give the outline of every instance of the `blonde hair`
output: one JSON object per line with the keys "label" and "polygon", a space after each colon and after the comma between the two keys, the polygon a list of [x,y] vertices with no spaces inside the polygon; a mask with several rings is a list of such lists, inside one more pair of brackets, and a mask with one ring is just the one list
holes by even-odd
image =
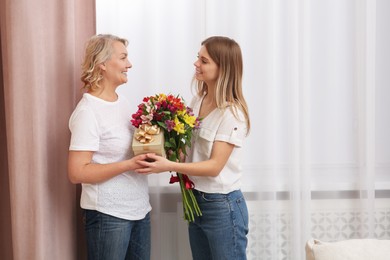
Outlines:
{"label": "blonde hair", "polygon": [[113,35],[107,34],[100,34],[91,37],[87,43],[86,47],[85,52],[84,60],[82,64],[82,71],[81,80],[84,84],[83,89],[90,90],[95,90],[100,88],[99,83],[102,79],[101,70],[99,65],[105,62],[110,59],[113,52],[113,43],[118,41],[122,43],[126,46],[129,44],[127,40]]}
{"label": "blonde hair", "polygon": [[[243,64],[241,49],[237,42],[229,38],[221,36],[214,36],[206,39],[201,43],[206,49],[211,58],[217,65],[219,69],[219,73],[215,90],[215,96],[217,107],[221,109],[228,107],[232,110],[233,114],[238,118],[236,109],[240,109],[243,113],[247,124],[247,135],[250,130],[250,121],[248,107],[242,92],[242,86]],[[196,81],[197,93],[199,96],[203,96],[208,90],[206,83],[202,81]]]}

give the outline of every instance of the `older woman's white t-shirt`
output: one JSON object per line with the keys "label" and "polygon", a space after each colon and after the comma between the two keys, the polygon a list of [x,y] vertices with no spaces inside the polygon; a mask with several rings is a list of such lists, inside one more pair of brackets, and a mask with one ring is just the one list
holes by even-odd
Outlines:
{"label": "older woman's white t-shirt", "polygon": [[[210,157],[214,141],[223,141],[234,145],[233,150],[226,164],[218,176],[214,177],[188,176],[194,183],[197,190],[209,193],[220,193],[225,194],[241,188],[241,180],[242,174],[241,161],[242,151],[241,147],[246,136],[247,128],[243,113],[237,109],[238,118],[236,118],[230,108],[224,109],[216,109],[202,119],[200,128],[193,132],[191,148],[187,158],[187,162],[196,162],[208,160]],[[201,104],[203,98],[199,97],[194,97],[190,105],[195,115],[198,116]]]}
{"label": "older woman's white t-shirt", "polygon": [[[74,151],[93,151],[92,163],[103,164],[117,162],[131,158],[133,154],[131,147],[131,143],[134,130],[130,122],[132,113],[130,104],[124,97],[119,95],[117,101],[113,102],[108,102],[86,93],[82,98],[75,109],[69,120],[69,127],[71,131],[71,140],[69,150]],[[131,220],[138,220],[144,218],[151,209],[149,201],[147,176],[128,171],[106,181],[95,184],[82,184],[82,191],[80,204],[82,208],[94,210],[120,218]]]}

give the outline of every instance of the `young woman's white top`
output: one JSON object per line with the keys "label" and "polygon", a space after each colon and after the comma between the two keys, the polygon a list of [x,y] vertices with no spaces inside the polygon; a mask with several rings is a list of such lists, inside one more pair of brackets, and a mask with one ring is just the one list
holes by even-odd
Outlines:
{"label": "young woman's white top", "polygon": [[[237,109],[238,118],[236,118],[229,107],[225,109],[215,109],[202,120],[200,128],[193,131],[192,142],[192,146],[188,154],[187,162],[195,162],[208,160],[210,157],[214,141],[223,141],[234,145],[233,151],[224,167],[218,176],[212,177],[188,176],[195,183],[195,189],[208,193],[219,193],[226,194],[230,192],[241,188],[241,179],[242,175],[241,162],[241,157],[242,151],[241,147],[246,136],[247,129],[245,120],[242,112]],[[193,99],[190,106],[193,110],[194,114],[198,116],[203,97],[196,96]]]}
{"label": "young woman's white top", "polygon": [[[124,97],[119,95],[117,101],[113,102],[108,102],[86,93],[85,93],[72,114],[69,121],[69,126],[71,133],[71,138],[69,150],[76,151],[94,151],[92,163],[103,164],[117,162],[131,158],[133,154],[131,147],[131,143],[134,130],[131,124],[131,107],[128,101]],[[82,184],[81,207],[87,209],[96,210],[100,212],[120,218],[131,220],[138,220],[144,218],[151,209],[149,201],[147,176],[131,172],[125,172],[115,177],[103,182],[94,184]]]}

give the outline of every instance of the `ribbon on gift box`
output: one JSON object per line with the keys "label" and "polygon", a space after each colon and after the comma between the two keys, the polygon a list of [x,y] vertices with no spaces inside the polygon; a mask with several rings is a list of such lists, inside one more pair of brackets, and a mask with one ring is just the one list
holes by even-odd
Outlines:
{"label": "ribbon on gift box", "polygon": [[135,134],[135,139],[141,143],[145,144],[153,142],[154,138],[153,139],[153,135],[156,135],[160,133],[160,129],[157,125],[143,124],[141,125],[140,125],[138,130]]}

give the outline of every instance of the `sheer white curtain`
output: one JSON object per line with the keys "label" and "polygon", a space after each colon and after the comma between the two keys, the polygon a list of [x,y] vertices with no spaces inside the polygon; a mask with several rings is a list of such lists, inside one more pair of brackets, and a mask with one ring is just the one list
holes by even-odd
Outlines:
{"label": "sheer white curtain", "polygon": [[[249,105],[253,127],[245,146],[243,190],[247,198],[250,212],[250,226],[248,259],[304,259],[304,245],[306,240],[313,237],[329,241],[362,237],[390,238],[390,101],[389,47],[390,43],[390,2],[386,0],[261,0],[236,1],[232,0],[193,1],[170,0],[119,0],[115,1],[97,0],[97,32],[117,34],[130,40],[129,57],[134,66],[129,73],[129,82],[120,88],[134,103],[134,112],[144,96],[162,92],[180,94],[189,101],[191,97],[190,83],[194,70],[194,62],[202,40],[211,35],[224,35],[234,38],[241,46],[244,58],[244,91]],[[178,187],[168,184],[169,174],[149,177],[153,208],[153,259],[190,259],[185,224],[183,220]]]}

